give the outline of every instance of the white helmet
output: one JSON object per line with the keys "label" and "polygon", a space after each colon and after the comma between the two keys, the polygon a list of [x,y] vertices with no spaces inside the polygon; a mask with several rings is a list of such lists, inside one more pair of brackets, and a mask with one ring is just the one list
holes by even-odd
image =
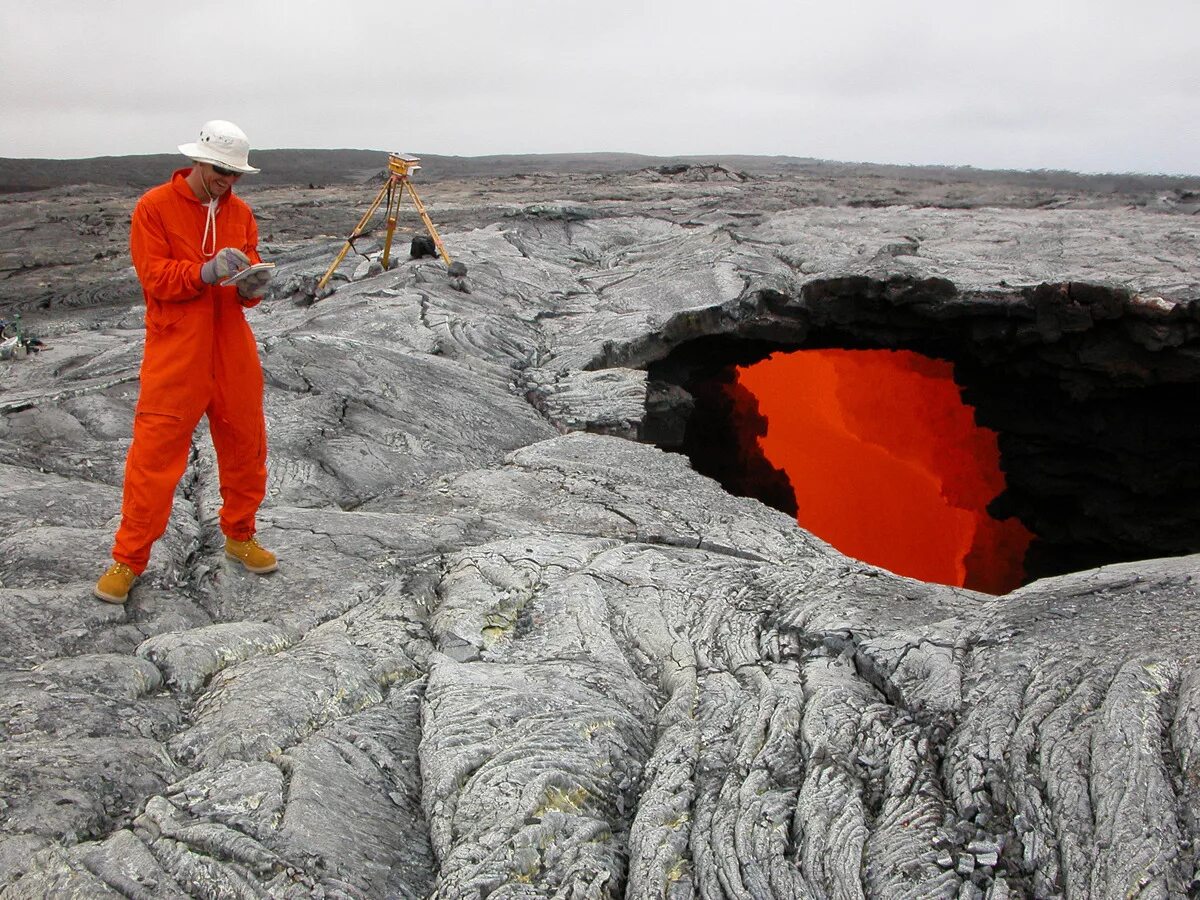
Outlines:
{"label": "white helmet", "polygon": [[248,161],[249,143],[247,136],[236,124],[222,120],[212,120],[202,126],[198,142],[179,145],[179,151],[194,161],[207,163],[247,174],[260,173],[260,169],[250,166]]}

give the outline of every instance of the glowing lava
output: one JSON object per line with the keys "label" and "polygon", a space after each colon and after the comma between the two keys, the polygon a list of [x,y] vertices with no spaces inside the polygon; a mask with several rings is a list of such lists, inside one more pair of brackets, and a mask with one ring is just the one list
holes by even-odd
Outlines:
{"label": "glowing lava", "polygon": [[755,395],[768,429],[758,442],[769,462],[788,473],[795,494],[798,522],[846,554],[910,577],[1000,594],[1022,584],[1024,552],[1033,536],[1017,519],[998,521],[987,513],[986,506],[1005,488],[995,432],[976,426],[972,409],[963,403],[950,363],[906,351],[815,350],[776,354],[737,373],[737,381]]}

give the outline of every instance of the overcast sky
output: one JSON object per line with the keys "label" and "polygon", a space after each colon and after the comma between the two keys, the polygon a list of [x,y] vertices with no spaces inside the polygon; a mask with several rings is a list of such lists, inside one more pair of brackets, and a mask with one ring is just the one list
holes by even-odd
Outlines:
{"label": "overcast sky", "polygon": [[653,154],[776,154],[852,161],[1200,174],[1200,0],[776,0],[606,0],[351,0],[342,4],[312,0],[202,0],[188,5],[160,0],[0,0],[0,156],[65,158],[167,152],[194,138],[207,118],[227,118],[242,126],[255,148],[357,148],[445,154],[623,151]]}

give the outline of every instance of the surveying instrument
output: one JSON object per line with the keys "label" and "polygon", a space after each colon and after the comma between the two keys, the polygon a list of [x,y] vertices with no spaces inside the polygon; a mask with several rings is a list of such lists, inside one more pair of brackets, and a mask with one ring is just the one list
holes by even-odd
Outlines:
{"label": "surveying instrument", "polygon": [[356,240],[364,234],[368,223],[386,197],[387,202],[386,211],[387,232],[381,262],[385,272],[389,267],[389,260],[392,243],[397,224],[397,213],[406,188],[438,252],[449,267],[454,265],[410,178],[411,173],[420,168],[418,157],[391,152],[388,159],[388,177],[372,203],[353,230],[335,259],[316,286],[318,292],[322,290],[353,245]]}

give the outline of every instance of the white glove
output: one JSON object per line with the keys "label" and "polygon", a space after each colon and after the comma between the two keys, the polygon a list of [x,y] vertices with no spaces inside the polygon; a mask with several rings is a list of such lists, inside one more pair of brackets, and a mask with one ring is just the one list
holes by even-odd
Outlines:
{"label": "white glove", "polygon": [[237,273],[251,264],[250,260],[242,251],[229,247],[219,249],[212,259],[202,265],[200,274],[203,281],[208,284],[214,284]]}
{"label": "white glove", "polygon": [[254,299],[262,297],[265,293],[266,289],[272,278],[273,269],[263,269],[248,275],[237,285],[239,295],[244,299]]}

